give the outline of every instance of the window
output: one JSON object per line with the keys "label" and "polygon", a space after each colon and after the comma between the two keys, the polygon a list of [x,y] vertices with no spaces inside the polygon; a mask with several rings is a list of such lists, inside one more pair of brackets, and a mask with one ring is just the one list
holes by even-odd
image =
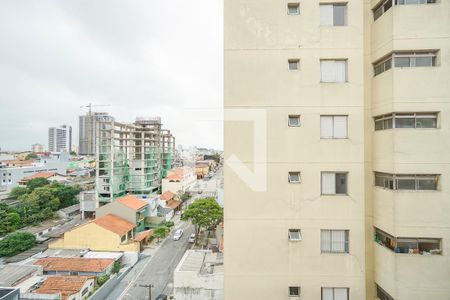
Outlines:
{"label": "window", "polygon": [[320,299],[325,300],[348,300],[349,298],[348,288],[322,288],[321,290],[322,298]]}
{"label": "window", "polygon": [[320,117],[321,125],[320,123],[321,137],[323,139],[344,139],[348,137],[347,130],[348,116],[340,116],[336,115],[332,116],[325,116],[321,115]]}
{"label": "window", "polygon": [[438,185],[439,175],[422,175],[410,174],[391,174],[385,173],[375,172],[375,186],[393,190],[438,190]]}
{"label": "window", "polygon": [[375,284],[376,286],[376,296],[381,300],[393,300],[395,299],[391,296],[383,289],[377,284]]}
{"label": "window", "polygon": [[337,173],[331,172],[322,172],[321,175],[321,194],[324,195],[334,195],[343,194],[343,195],[347,194],[347,173],[341,172]]}
{"label": "window", "polygon": [[83,290],[81,295],[84,296],[89,290],[89,288],[87,287],[84,289]]}
{"label": "window", "polygon": [[290,286],[289,289],[289,296],[292,297],[299,297],[300,295],[300,287],[298,286]]}
{"label": "window", "polygon": [[430,112],[432,113],[393,113],[385,115],[374,117],[375,125],[375,130],[382,130],[394,128],[437,128],[437,121],[438,113]]}
{"label": "window", "polygon": [[124,235],[121,237],[121,241],[122,243],[126,241],[126,235]]}
{"label": "window", "polygon": [[343,26],[347,25],[347,5],[344,3],[336,3],[332,4],[320,4],[320,22],[322,26]]}
{"label": "window", "polygon": [[436,3],[436,0],[395,0],[397,6],[398,5],[402,5],[417,4],[431,4]]}
{"label": "window", "polygon": [[289,172],[288,177],[289,184],[290,183],[300,183],[300,172]]}
{"label": "window", "polygon": [[291,127],[300,127],[300,115],[289,115],[288,120],[288,126]]}
{"label": "window", "polygon": [[349,253],[349,230],[321,230],[321,252],[328,253]]}
{"label": "window", "polygon": [[347,81],[347,60],[342,59],[340,60],[327,60],[323,59],[325,60],[320,60],[321,74],[321,83],[342,83]]}
{"label": "window", "polygon": [[374,77],[392,68],[392,61],[394,61],[394,66],[397,68],[422,67],[433,67],[437,66],[437,57],[438,51],[430,51],[432,52],[424,51],[413,51],[409,52],[395,52],[378,61],[373,64],[374,70]]}
{"label": "window", "polygon": [[299,9],[300,4],[298,3],[288,3],[287,7],[288,9],[288,15],[296,15],[300,14],[300,7]]}
{"label": "window", "polygon": [[288,70],[295,71],[295,70],[299,70],[299,59],[289,59],[288,62]]}
{"label": "window", "polygon": [[301,241],[302,239],[301,233],[300,229],[289,229],[288,236],[289,234],[289,240],[292,241]]}
{"label": "window", "polygon": [[374,20],[376,20],[380,17],[387,11],[392,7],[392,0],[382,0],[373,10]]}

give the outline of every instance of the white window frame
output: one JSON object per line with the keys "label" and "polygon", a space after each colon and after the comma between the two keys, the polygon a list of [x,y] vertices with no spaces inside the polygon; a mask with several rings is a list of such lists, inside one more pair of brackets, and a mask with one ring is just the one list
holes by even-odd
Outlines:
{"label": "white window frame", "polygon": [[[301,229],[293,228],[292,228],[288,230],[288,236],[290,241],[300,241],[302,240]],[[295,238],[294,233],[298,233],[298,237],[296,237]]]}
{"label": "white window frame", "polygon": [[[321,195],[326,196],[331,196],[338,195],[336,196],[344,195],[348,195],[349,183],[348,177],[348,172],[332,171],[322,171],[321,174]],[[344,174],[346,179],[346,193],[337,193],[336,180],[336,175],[339,174]],[[324,175],[333,175],[334,179],[334,193],[330,193],[324,192]]]}
{"label": "white window frame", "polygon": [[[349,253],[349,230],[345,229],[321,229],[320,231],[321,237],[320,235],[321,245],[321,253]],[[337,242],[333,242],[333,232],[344,232],[344,242],[343,246],[344,250],[343,251],[337,250],[332,246],[336,246],[335,243]],[[323,249],[324,244],[323,246],[324,241],[322,239],[322,234],[326,234],[329,233],[329,245],[327,245],[329,249]],[[342,246],[341,244],[338,245]]]}
{"label": "white window frame", "polygon": [[[300,115],[289,115],[288,118],[288,127],[299,127],[301,126],[301,122]],[[291,120],[295,119],[297,120],[297,124],[292,123]]]}
{"label": "white window frame", "polygon": [[[300,3],[298,2],[292,2],[287,4],[287,14],[290,15],[299,15],[300,13]],[[294,11],[296,12],[291,12],[291,8],[297,9]]]}
{"label": "white window frame", "polygon": [[[395,5],[415,5],[432,4],[436,4],[437,2],[437,0],[395,0]],[[408,3],[406,2],[411,2],[413,1],[417,1],[417,3]],[[421,2],[423,3],[420,3]]]}
{"label": "white window frame", "polygon": [[[299,71],[300,69],[300,59],[292,58],[293,59],[288,59],[288,71]],[[291,68],[291,64],[295,64],[296,67],[295,68]]]}
{"label": "white window frame", "polygon": [[346,296],[347,296],[345,300],[349,300],[349,288],[347,287],[322,287],[321,290],[321,299],[323,300],[327,300],[329,299],[324,299],[324,289],[331,290],[331,291],[333,295],[331,300],[341,300],[337,298],[336,297],[336,290],[346,290]]}
{"label": "white window frame", "polygon": [[[374,62],[373,65],[373,77],[377,76],[393,68],[400,68],[400,69],[404,68],[419,67],[417,68],[424,67],[435,67],[439,66],[438,62],[439,54],[439,50],[434,50],[430,51],[411,51],[393,52],[381,59]],[[416,59],[421,57],[431,57],[431,66],[416,66]],[[396,58],[404,58],[406,57],[410,59],[408,66],[397,67],[395,62]]]}
{"label": "white window frame", "polygon": [[[323,83],[344,83],[348,82],[348,59],[320,59],[320,82]],[[338,75],[339,71],[337,65],[338,61],[340,63],[344,62],[344,70],[345,74],[343,80],[341,77],[343,76]],[[331,62],[335,64],[336,65],[332,72],[330,70],[327,70],[325,64],[327,63],[331,63]],[[325,73],[328,71],[331,73],[329,74]],[[334,73],[333,76],[330,75],[332,73]]]}
{"label": "white window frame", "polygon": [[[423,191],[430,192],[439,191],[439,187],[440,175],[438,174],[394,174],[378,172],[374,172],[374,186],[387,189],[398,191]],[[398,180],[414,180],[414,189],[398,189]],[[420,180],[435,180],[435,189],[420,189]],[[377,181],[381,180],[384,186],[378,185]]]}
{"label": "white window frame", "polygon": [[[374,130],[377,131],[391,129],[439,129],[439,112],[421,112],[401,113],[397,113],[393,113],[387,114],[374,117]],[[403,118],[407,118],[414,118],[414,128],[406,128],[398,127],[396,123],[396,119]],[[434,119],[437,127],[418,127],[418,119]],[[392,127],[386,126],[387,124],[384,122],[391,119]],[[382,124],[381,128],[377,129],[377,122]]]}
{"label": "white window frame", "polygon": [[[288,174],[288,182],[291,183],[301,183],[301,172],[297,171],[290,171]],[[293,180],[292,176],[293,177],[294,176],[296,175],[298,176],[298,180]]]}
{"label": "white window frame", "polygon": [[[333,3],[321,3],[319,4],[320,14],[320,26],[341,27],[348,26],[348,9],[347,2],[335,2]],[[335,7],[344,7],[345,11],[344,20],[344,24],[340,25],[342,24],[336,25],[336,23],[334,17],[335,11]],[[325,12],[330,13],[329,11],[326,11],[326,8],[330,8],[331,6],[331,14],[326,15],[324,14]]]}
{"label": "white window frame", "polygon": [[[348,139],[348,115],[320,115],[320,123],[321,129],[320,138],[323,139]],[[341,137],[340,138],[336,132],[336,120],[334,120],[338,118],[346,118],[345,136]],[[324,133],[324,128],[322,128],[323,123],[322,120],[326,118],[331,118],[332,123],[331,134],[331,135]]]}

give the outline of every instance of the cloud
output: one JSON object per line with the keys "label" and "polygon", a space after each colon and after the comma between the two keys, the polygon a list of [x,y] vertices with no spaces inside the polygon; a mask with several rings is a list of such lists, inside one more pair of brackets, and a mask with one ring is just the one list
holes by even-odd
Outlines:
{"label": "cloud", "polygon": [[173,132],[179,144],[222,148],[223,129],[221,122],[200,122],[195,116],[195,109],[222,109],[222,48],[222,1],[200,0],[188,1],[78,1],[9,0],[0,2],[0,78],[2,85],[0,92],[0,148],[14,150],[26,150],[35,142],[47,144],[47,128],[65,123],[74,127],[74,144],[78,144],[78,115],[86,112],[79,107],[90,103],[111,105],[98,110],[109,112],[120,121],[133,121],[136,116],[161,116],[165,127]]}

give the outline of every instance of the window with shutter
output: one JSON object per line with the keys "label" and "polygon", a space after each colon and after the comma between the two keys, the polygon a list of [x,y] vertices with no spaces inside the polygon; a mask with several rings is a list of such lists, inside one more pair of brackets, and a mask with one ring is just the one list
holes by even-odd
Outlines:
{"label": "window with shutter", "polygon": [[320,117],[321,123],[321,138],[333,138],[333,116],[322,116]]}
{"label": "window with shutter", "polygon": [[322,195],[332,195],[336,194],[336,186],[335,173],[331,173],[323,172],[321,175],[322,178],[321,179],[322,190],[321,191]]}

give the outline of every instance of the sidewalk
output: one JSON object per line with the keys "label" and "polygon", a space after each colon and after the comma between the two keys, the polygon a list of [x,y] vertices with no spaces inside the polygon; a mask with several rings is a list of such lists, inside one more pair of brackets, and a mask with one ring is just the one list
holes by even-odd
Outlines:
{"label": "sidewalk", "polygon": [[175,215],[172,219],[171,221],[173,221],[174,225],[171,229],[166,238],[165,238],[158,243],[157,242],[156,240],[152,241],[152,243],[141,252],[142,255],[149,256],[153,257],[155,254],[164,243],[166,240],[170,238],[173,231],[173,230],[178,228],[182,225],[184,221],[181,220],[180,215]]}

